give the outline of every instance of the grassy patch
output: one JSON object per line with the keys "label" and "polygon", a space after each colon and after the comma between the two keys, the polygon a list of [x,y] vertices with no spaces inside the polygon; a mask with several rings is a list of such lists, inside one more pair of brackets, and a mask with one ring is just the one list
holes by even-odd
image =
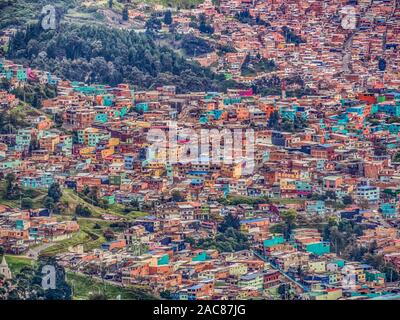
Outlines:
{"label": "grassy patch", "polygon": [[288,204],[300,204],[305,202],[307,200],[305,199],[300,199],[294,198],[296,199],[282,198],[272,198],[270,199],[271,203],[278,204],[283,204],[281,205]]}
{"label": "grassy patch", "polygon": [[143,300],[156,299],[144,290],[146,288],[130,287],[123,287],[105,282],[103,284],[100,280],[83,275],[68,271],[67,274],[67,281],[71,286],[73,290],[73,299],[78,300],[85,300],[89,299],[91,295],[96,294],[103,294],[110,300],[114,300],[118,299],[125,300]]}
{"label": "grassy patch", "polygon": [[[78,222],[80,226],[80,231],[72,236],[71,238],[56,243],[52,246],[42,251],[41,255],[51,256],[68,251],[69,246],[83,245],[85,251],[89,251],[93,249],[98,248],[104,243],[108,241],[103,237],[103,233],[109,226],[113,222],[106,221],[86,219],[87,218],[78,218]],[[67,218],[64,216],[60,216],[59,219],[64,220]]]}
{"label": "grassy patch", "polygon": [[[43,200],[46,195],[47,195],[47,191],[45,190],[40,190],[28,189],[22,188],[22,192],[23,196],[21,197],[30,197],[33,201],[33,209],[37,209],[43,207]],[[7,206],[11,208],[20,208],[20,199],[12,200],[8,200],[3,197],[5,197],[6,189],[6,181],[1,181],[0,184],[0,204]]]}
{"label": "grassy patch", "polygon": [[6,255],[6,260],[13,275],[19,273],[22,268],[27,266],[31,266],[35,264],[35,261],[29,258],[20,256],[12,255]]}
{"label": "grassy patch", "polygon": [[101,208],[90,203],[81,198],[77,193],[70,189],[63,189],[63,195],[61,201],[65,203],[68,207],[67,214],[74,214],[76,206],[80,204],[89,208],[93,216],[90,217],[99,218],[104,214],[111,214],[129,220],[135,219],[141,217],[148,215],[148,213],[139,211],[131,211],[126,213],[124,210],[124,206],[119,204],[115,204],[110,206],[106,209]]}

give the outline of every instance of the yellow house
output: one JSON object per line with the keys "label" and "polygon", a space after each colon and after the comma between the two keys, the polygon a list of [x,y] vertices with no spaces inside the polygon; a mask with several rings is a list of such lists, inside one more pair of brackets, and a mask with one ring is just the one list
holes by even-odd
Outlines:
{"label": "yellow house", "polygon": [[310,299],[313,300],[337,300],[342,297],[343,294],[342,289],[338,288],[334,288],[336,289],[328,289],[327,291],[321,292],[312,292],[310,295]]}
{"label": "yellow house", "polygon": [[309,261],[308,263],[308,267],[310,272],[321,273],[326,272],[326,262],[324,261]]}
{"label": "yellow house", "polygon": [[118,138],[110,138],[109,141],[108,146],[113,147],[114,147],[120,144],[120,139]]}
{"label": "yellow house", "polygon": [[281,179],[280,182],[280,189],[283,190],[295,190],[296,188],[295,180],[291,179]]}
{"label": "yellow house", "polygon": [[114,147],[110,147],[112,148],[102,150],[101,152],[101,156],[103,159],[114,154]]}
{"label": "yellow house", "polygon": [[232,265],[230,265],[228,271],[229,269],[229,274],[235,276],[240,276],[248,273],[248,269],[247,265],[246,265],[242,263],[236,263]]}
{"label": "yellow house", "polygon": [[80,155],[88,155],[94,152],[96,148],[94,147],[85,147],[87,148],[83,148],[79,150]]}

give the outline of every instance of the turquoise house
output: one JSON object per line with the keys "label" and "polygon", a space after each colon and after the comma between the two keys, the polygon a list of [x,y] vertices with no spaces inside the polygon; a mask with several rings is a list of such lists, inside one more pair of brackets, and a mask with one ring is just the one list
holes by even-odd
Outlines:
{"label": "turquoise house", "polygon": [[21,162],[20,160],[11,160],[9,161],[4,161],[0,162],[0,170],[12,169],[16,168],[20,166]]}
{"label": "turquoise house", "polygon": [[207,255],[205,251],[204,251],[197,253],[197,255],[191,259],[193,260],[191,261],[205,261],[207,259]]}
{"label": "turquoise house", "polygon": [[306,211],[309,213],[325,214],[326,210],[325,203],[326,202],[322,200],[318,200],[314,202],[307,205]]}
{"label": "turquoise house", "polygon": [[274,235],[269,239],[265,239],[263,243],[264,243],[264,247],[269,248],[267,247],[272,247],[279,244],[283,244],[285,241],[283,235]]}
{"label": "turquoise house", "polygon": [[149,110],[149,104],[147,103],[138,103],[137,105],[136,103],[135,109],[136,111],[141,112],[148,112]]}
{"label": "turquoise house", "polygon": [[161,257],[157,258],[157,264],[158,266],[167,265],[169,264],[169,255],[167,254],[163,255]]}
{"label": "turquoise house", "polygon": [[96,114],[95,118],[95,122],[106,123],[108,120],[108,115],[105,113],[100,113]]}
{"label": "turquoise house", "polygon": [[380,210],[385,218],[393,218],[397,216],[397,211],[396,204],[394,203],[382,203],[380,206]]}
{"label": "turquoise house", "polygon": [[31,139],[31,130],[25,129],[19,129],[16,136],[16,145],[19,147],[25,147],[30,145]]}
{"label": "turquoise house", "polygon": [[107,95],[103,96],[103,105],[106,106],[112,106],[113,104],[114,97],[111,95]]}
{"label": "turquoise house", "polygon": [[223,101],[224,105],[229,105],[236,104],[241,102],[241,97],[234,97],[230,98],[225,98]]}
{"label": "turquoise house", "polygon": [[28,176],[22,177],[21,181],[21,185],[26,188],[38,189],[45,188],[49,188],[51,184],[53,184],[54,180],[53,176],[49,173],[45,173],[40,175],[32,177]]}
{"label": "turquoise house", "polygon": [[25,69],[18,69],[17,72],[17,80],[22,81],[26,81],[27,79],[27,70]]}
{"label": "turquoise house", "polygon": [[322,255],[330,252],[330,244],[327,242],[317,242],[315,243],[310,243],[305,245],[305,247],[306,251],[311,253],[315,255]]}

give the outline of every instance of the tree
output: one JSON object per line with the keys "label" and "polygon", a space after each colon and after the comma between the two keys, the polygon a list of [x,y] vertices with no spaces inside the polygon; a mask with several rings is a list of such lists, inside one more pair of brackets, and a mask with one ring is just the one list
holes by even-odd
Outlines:
{"label": "tree", "polygon": [[129,19],[129,13],[128,8],[129,7],[125,6],[122,12],[122,17],[123,21],[128,21]]}
{"label": "tree", "polygon": [[92,294],[89,296],[89,300],[101,300],[103,301],[108,300],[107,296],[105,294],[99,293],[94,293],[96,294]]}
{"label": "tree", "polygon": [[95,224],[93,227],[93,229],[101,229],[102,228],[100,224],[96,223]]}
{"label": "tree", "polygon": [[[16,275],[13,279],[11,289],[8,294],[8,299],[11,300],[71,300],[72,291],[65,279],[65,271],[63,267],[59,265],[54,257],[41,257],[36,268],[29,266],[25,266]],[[53,266],[55,270],[55,289],[44,289],[42,286],[42,280],[43,276],[42,271],[44,266]]]}
{"label": "tree", "polygon": [[103,236],[107,239],[105,240],[110,241],[115,239],[115,235],[113,231],[109,228],[105,230],[103,234]]}
{"label": "tree", "polygon": [[378,67],[380,72],[381,70],[382,72],[386,70],[386,66],[387,64],[385,59],[381,58],[379,58]]}
{"label": "tree", "polygon": [[113,6],[113,0],[108,0],[108,7],[111,9]]}
{"label": "tree", "polygon": [[393,162],[400,162],[400,152],[397,152],[393,159]]}
{"label": "tree", "polygon": [[289,27],[285,26],[283,26],[282,29],[282,33],[287,43],[293,43],[297,46],[298,44],[306,42],[302,39],[302,38],[294,33]]}
{"label": "tree", "polygon": [[57,183],[53,183],[50,187],[48,191],[48,196],[53,199],[55,203],[59,202],[62,196],[62,192],[59,184]]}
{"label": "tree", "polygon": [[5,178],[6,182],[6,191],[5,198],[8,200],[13,200],[17,199],[20,195],[20,189],[17,183],[16,182],[16,177],[15,175],[10,173],[11,174],[7,174]]}
{"label": "tree", "polygon": [[269,129],[273,129],[277,130],[279,127],[279,122],[280,116],[278,111],[276,110],[274,110],[271,114],[268,121],[268,127]]}
{"label": "tree", "polygon": [[177,202],[183,202],[185,199],[178,190],[174,190],[171,195],[172,197],[172,201]]}
{"label": "tree", "polygon": [[21,204],[21,209],[32,209],[33,207],[33,200],[31,198],[27,197],[23,198],[22,197]]}
{"label": "tree", "polygon": [[146,31],[151,33],[156,32],[158,32],[162,27],[162,23],[160,19],[155,16],[152,15],[147,21],[145,25]]}
{"label": "tree", "polygon": [[291,284],[287,283],[282,283],[278,288],[278,293],[280,296],[282,300],[292,300],[294,296],[293,290]]}
{"label": "tree", "polygon": [[290,234],[295,227],[296,226],[295,222],[297,217],[297,212],[294,210],[289,210],[281,213],[281,217],[284,223],[284,225],[283,232],[285,237],[288,238]]}
{"label": "tree", "polygon": [[167,10],[164,14],[164,23],[167,25],[171,25],[173,21],[172,16],[172,14],[170,10]]}
{"label": "tree", "polygon": [[80,204],[78,204],[75,209],[75,214],[78,216],[86,217],[90,217],[91,216],[91,212],[89,208]]}
{"label": "tree", "polygon": [[212,52],[213,50],[209,43],[205,40],[201,38],[196,37],[192,35],[185,35],[182,40],[182,48],[188,56],[196,56],[206,54]]}
{"label": "tree", "polygon": [[379,141],[380,142],[375,142],[374,147],[374,155],[377,156],[385,156],[389,153],[387,153],[387,148],[386,144],[383,143]]}
{"label": "tree", "polygon": [[0,246],[0,257],[1,257],[5,254],[5,250],[4,247]]}
{"label": "tree", "polygon": [[236,216],[234,216],[230,213],[228,213],[224,218],[223,222],[219,225],[219,231],[223,233],[224,232],[229,228],[232,228],[238,230],[240,229],[240,219]]}
{"label": "tree", "polygon": [[362,210],[367,210],[370,206],[370,205],[367,199],[363,199],[359,200],[359,205]]}
{"label": "tree", "polygon": [[343,197],[342,200],[343,204],[346,205],[351,205],[353,202],[353,200],[351,196],[347,195]]}
{"label": "tree", "polygon": [[214,33],[214,29],[211,25],[206,22],[206,18],[204,14],[201,14],[200,16],[200,20],[199,29],[201,33],[212,34]]}
{"label": "tree", "polygon": [[53,211],[55,207],[55,203],[52,197],[46,196],[48,197],[45,197],[43,204],[43,206],[49,210],[51,212]]}
{"label": "tree", "polygon": [[[123,30],[96,25],[87,25],[83,26],[64,24],[50,34],[39,28],[37,32],[33,33],[27,28],[14,37],[10,41],[9,58],[15,61],[27,63],[45,71],[53,72],[57,70],[58,76],[74,81],[96,82],[114,86],[122,82],[134,85],[139,89],[145,89],[156,86],[176,85],[179,94],[191,91],[222,91],[228,88],[238,88],[239,84],[231,80],[225,80],[224,74],[218,74],[194,62],[187,60],[169,47],[159,44],[151,33],[137,33],[130,30]],[[28,42],[33,39],[38,40],[41,51],[46,52],[46,56],[34,55],[27,51]],[[15,129],[19,129],[19,122],[24,123],[27,119],[19,118],[17,123],[10,122]],[[6,133],[6,123],[2,122],[0,126],[0,131]],[[163,17],[153,16],[158,20],[157,28],[162,21]],[[27,89],[18,89],[19,94],[23,96]],[[115,45],[109,46],[111,40]],[[40,96],[45,98],[43,91]]]}
{"label": "tree", "polygon": [[164,299],[168,300],[172,299],[172,295],[171,291],[167,290],[163,291],[160,292],[160,297]]}

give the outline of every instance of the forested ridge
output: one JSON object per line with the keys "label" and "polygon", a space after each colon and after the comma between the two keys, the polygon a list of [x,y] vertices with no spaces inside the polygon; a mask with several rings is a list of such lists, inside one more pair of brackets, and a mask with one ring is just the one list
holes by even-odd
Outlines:
{"label": "forested ridge", "polygon": [[8,58],[33,67],[49,71],[63,78],[91,83],[101,83],[113,85],[124,82],[132,83],[142,90],[162,85],[176,85],[179,92],[197,91],[224,90],[229,87],[238,85],[231,81],[226,81],[222,75],[218,75],[196,63],[188,61],[167,47],[158,45],[149,34],[108,28],[104,26],[84,26],[63,24],[56,30],[43,30],[39,24],[30,24],[23,30],[17,32],[11,41],[8,53]]}
{"label": "forested ridge", "polygon": [[74,8],[79,5],[80,1],[76,0],[6,0],[0,0],[0,28],[3,28],[13,26],[22,26],[31,21],[38,19],[42,15],[41,11],[43,7],[50,4],[57,9],[57,13],[61,16],[66,13],[69,9]]}

